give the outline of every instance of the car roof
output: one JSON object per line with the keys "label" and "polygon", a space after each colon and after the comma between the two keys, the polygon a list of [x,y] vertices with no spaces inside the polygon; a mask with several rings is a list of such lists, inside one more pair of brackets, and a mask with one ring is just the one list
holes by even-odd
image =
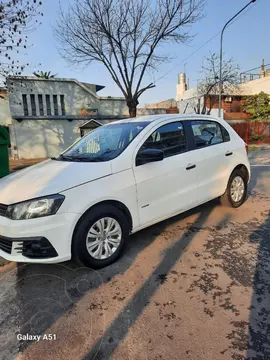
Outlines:
{"label": "car roof", "polygon": [[160,122],[164,120],[171,120],[175,118],[176,119],[181,121],[194,119],[195,120],[201,120],[205,119],[218,121],[221,119],[211,116],[212,115],[192,114],[159,114],[157,115],[151,115],[141,116],[133,118],[129,118],[113,122],[108,123],[107,125],[111,124],[128,123],[134,123],[138,122],[143,123],[149,122],[148,123],[156,122]]}

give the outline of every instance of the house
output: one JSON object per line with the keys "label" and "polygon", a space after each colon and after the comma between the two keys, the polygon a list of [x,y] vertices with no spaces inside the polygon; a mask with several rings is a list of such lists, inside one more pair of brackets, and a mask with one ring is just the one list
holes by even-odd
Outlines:
{"label": "house", "polygon": [[149,104],[145,104],[145,107],[143,108],[139,108],[138,111],[140,112],[144,110],[145,111],[150,114],[170,114],[168,113],[173,114],[179,113],[176,100],[173,98],[169,98],[171,99],[164,100],[157,103]]}
{"label": "house", "polygon": [[[62,152],[76,141],[82,135],[107,122],[128,118],[129,112],[124,97],[99,96],[98,92],[102,90],[104,86],[82,82],[75,79],[59,78],[44,79],[30,76],[12,76],[7,79],[8,96],[2,104],[6,113],[4,122],[9,128],[11,146],[10,153],[11,157],[22,159],[28,159],[45,158],[55,156]],[[151,109],[137,109],[138,116],[156,113]],[[164,113],[163,109],[159,109],[157,113]]]}
{"label": "house", "polygon": [[9,127],[11,142],[11,156],[17,158],[43,158],[55,156],[63,151],[78,139],[81,135],[80,127],[89,120],[93,119],[97,121],[101,124],[105,121],[113,121],[125,118],[129,116],[128,109],[124,98],[120,97],[102,97],[97,93],[105,87],[103,86],[81,82],[74,79],[55,78],[49,79],[44,79],[33,77],[20,77],[14,76],[8,78],[7,83],[9,95],[10,118]]}
{"label": "house", "polygon": [[[257,94],[262,91],[266,93],[270,94],[270,70],[265,68],[264,62],[263,60],[261,66],[240,74],[240,83],[238,89],[232,94],[223,94],[221,103],[222,113],[225,120],[242,120],[246,119],[250,116],[243,112],[243,105],[245,96]],[[211,115],[218,116],[218,95],[214,94],[210,94],[209,96],[198,96],[197,88],[189,88],[186,81],[186,73],[180,73],[178,77],[178,83],[176,87],[176,99],[180,113],[193,113],[199,109],[202,110],[204,104],[206,108],[206,111],[211,110]]]}

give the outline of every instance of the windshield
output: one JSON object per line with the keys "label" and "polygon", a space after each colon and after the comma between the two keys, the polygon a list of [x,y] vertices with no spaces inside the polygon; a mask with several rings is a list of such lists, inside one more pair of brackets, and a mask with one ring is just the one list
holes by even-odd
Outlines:
{"label": "windshield", "polygon": [[108,161],[120,155],[124,150],[126,148],[148,123],[149,122],[131,122],[129,123],[121,123],[102,126],[88,134],[61,155],[55,160],[74,161]]}

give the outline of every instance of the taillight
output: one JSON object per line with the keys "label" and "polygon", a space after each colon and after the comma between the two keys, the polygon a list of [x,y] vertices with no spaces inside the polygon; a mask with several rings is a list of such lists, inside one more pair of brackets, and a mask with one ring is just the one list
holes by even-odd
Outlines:
{"label": "taillight", "polygon": [[248,155],[248,144],[245,144],[246,152]]}

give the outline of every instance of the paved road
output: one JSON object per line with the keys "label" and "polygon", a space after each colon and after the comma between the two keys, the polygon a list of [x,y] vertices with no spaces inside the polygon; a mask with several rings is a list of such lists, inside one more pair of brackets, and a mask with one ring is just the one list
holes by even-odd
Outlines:
{"label": "paved road", "polygon": [[[248,199],[242,208],[234,210],[221,207],[217,201],[212,202],[152,227],[133,236],[125,256],[117,263],[98,272],[83,268],[78,268],[71,262],[60,265],[21,265],[16,267],[13,263],[0,269],[0,359],[38,360],[43,358],[54,360],[92,359],[101,360],[116,359],[120,360],[199,359],[236,359],[270,359],[270,247],[269,243],[270,223],[270,179],[269,152],[264,152],[263,158],[253,158],[252,177]],[[19,335],[42,335],[39,341],[18,340]],[[43,339],[44,334],[52,335],[53,341]]]}

